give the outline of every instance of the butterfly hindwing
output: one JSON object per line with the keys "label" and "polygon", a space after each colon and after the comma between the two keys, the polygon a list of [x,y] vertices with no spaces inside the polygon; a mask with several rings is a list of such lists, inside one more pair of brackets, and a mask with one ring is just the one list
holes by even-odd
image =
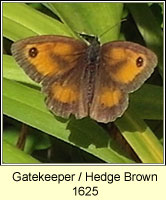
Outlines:
{"label": "butterfly hindwing", "polygon": [[104,63],[101,63],[99,67],[98,79],[96,80],[95,84],[95,88],[93,100],[90,109],[90,117],[94,119],[99,122],[102,122],[107,123],[115,120],[116,118],[121,116],[126,109],[128,105],[128,94],[119,88],[116,83],[111,80],[109,76],[104,69]]}

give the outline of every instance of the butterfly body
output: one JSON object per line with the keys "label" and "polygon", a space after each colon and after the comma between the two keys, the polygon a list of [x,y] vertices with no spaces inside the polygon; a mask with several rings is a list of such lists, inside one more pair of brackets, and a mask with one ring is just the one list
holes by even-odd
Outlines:
{"label": "butterfly body", "polygon": [[18,63],[31,78],[37,82],[41,82],[42,84],[43,90],[46,95],[46,103],[50,110],[56,115],[67,118],[72,114],[78,119],[89,116],[97,121],[106,123],[114,120],[122,115],[128,106],[128,93],[132,92],[139,88],[143,83],[151,74],[157,64],[157,57],[152,51],[140,45],[130,42],[121,42],[123,41],[110,42],[100,45],[100,44],[96,37],[91,37],[89,46],[85,42],[68,37],[50,35],[52,36],[38,36],[25,39],[17,42],[12,45],[12,53]]}
{"label": "butterfly body", "polygon": [[82,82],[86,83],[87,90],[86,91],[87,100],[88,108],[88,116],[90,111],[90,106],[93,100],[95,86],[95,82],[98,77],[98,71],[100,59],[100,46],[99,42],[95,39],[93,40],[92,40],[90,44],[87,48],[87,50],[85,55],[84,62],[87,63],[83,66],[85,66],[84,75],[84,81]]}
{"label": "butterfly body", "polygon": [[87,58],[88,64],[92,65],[94,64],[96,65],[98,61],[99,63],[99,56],[100,48],[100,44],[99,42],[95,37],[94,40],[93,39],[91,43],[88,47],[87,52]]}

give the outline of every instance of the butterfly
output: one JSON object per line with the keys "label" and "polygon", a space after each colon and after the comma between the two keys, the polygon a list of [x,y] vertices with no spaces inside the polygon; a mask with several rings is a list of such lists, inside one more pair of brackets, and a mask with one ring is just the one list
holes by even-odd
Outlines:
{"label": "butterfly", "polygon": [[152,73],[158,62],[156,54],[147,48],[133,42],[121,41],[115,41],[106,43],[101,45],[97,37],[85,37],[89,43],[76,39],[70,37],[54,35],[44,35],[31,37],[18,41],[12,44],[11,51],[16,61],[24,70],[27,75],[33,80],[42,84],[42,90],[46,96],[46,103],[48,107],[56,116],[60,116],[67,119],[72,114],[77,120],[88,116],[99,122],[107,123],[115,120],[122,115],[128,106],[128,94],[138,89]]}

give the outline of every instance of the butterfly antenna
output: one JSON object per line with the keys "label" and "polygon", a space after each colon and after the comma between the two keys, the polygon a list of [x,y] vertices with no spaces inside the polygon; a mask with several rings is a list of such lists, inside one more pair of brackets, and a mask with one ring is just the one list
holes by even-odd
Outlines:
{"label": "butterfly antenna", "polygon": [[100,38],[109,31],[121,23],[125,21],[127,21],[127,19],[124,19],[122,20],[118,23],[114,25],[111,27],[110,27],[103,32],[103,33],[99,35],[99,39]]}

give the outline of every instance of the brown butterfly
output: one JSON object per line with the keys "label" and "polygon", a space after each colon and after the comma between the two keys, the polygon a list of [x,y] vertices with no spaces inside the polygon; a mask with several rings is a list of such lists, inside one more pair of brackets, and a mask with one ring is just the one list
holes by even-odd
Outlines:
{"label": "brown butterfly", "polygon": [[157,56],[150,50],[138,44],[124,41],[119,41],[109,42],[101,45],[96,37],[91,38],[89,45],[82,41],[68,37],[51,35],[47,35],[45,36],[36,36],[21,40],[13,43],[11,50],[15,59],[24,70],[34,81],[42,83],[43,90],[46,95],[46,103],[48,107],[55,115],[67,118],[72,114],[75,115],[76,119],[80,119],[89,116],[96,121],[105,123],[113,121],[124,113],[128,105],[128,93],[132,92],[139,88],[152,73],[157,63]]}

